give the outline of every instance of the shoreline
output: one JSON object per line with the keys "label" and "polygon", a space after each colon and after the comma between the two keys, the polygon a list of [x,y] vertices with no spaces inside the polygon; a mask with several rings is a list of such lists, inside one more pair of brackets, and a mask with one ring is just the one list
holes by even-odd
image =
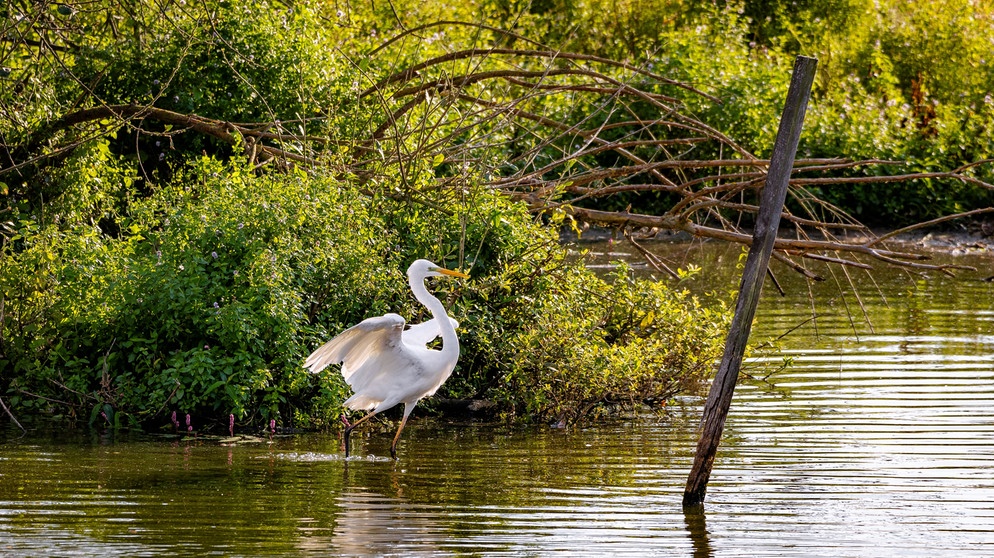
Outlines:
{"label": "shoreline", "polygon": [[[988,254],[994,257],[994,225],[987,222],[971,223],[956,230],[945,228],[920,229],[899,234],[883,242],[888,244],[897,245],[924,251],[948,253],[952,255],[971,254]],[[564,242],[581,243],[605,242],[610,240],[624,241],[624,237],[617,230],[592,227],[578,235],[572,231],[563,231],[559,237]],[[721,242],[716,240],[696,238],[685,232],[661,231],[654,234],[637,237],[640,243],[662,243]],[[890,233],[888,229],[871,229],[870,235],[860,234],[853,234],[844,239],[853,243],[859,243]]]}

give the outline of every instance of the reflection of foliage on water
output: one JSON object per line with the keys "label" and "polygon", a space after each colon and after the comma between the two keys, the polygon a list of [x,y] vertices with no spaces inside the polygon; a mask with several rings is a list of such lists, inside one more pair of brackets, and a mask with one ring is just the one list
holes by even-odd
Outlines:
{"label": "reflection of foliage on water", "polygon": [[906,301],[907,307],[905,321],[905,330],[908,335],[920,335],[930,328],[929,317],[927,310],[931,303],[930,297],[928,295],[928,285],[924,279],[919,279],[909,286]]}
{"label": "reflection of foliage on water", "polygon": [[[79,537],[73,540],[73,553],[117,555],[113,551],[135,545],[126,555],[164,554],[166,549],[184,549],[180,553],[205,554],[216,548],[245,549],[234,554],[257,554],[261,544],[268,550],[264,554],[291,555],[299,538],[300,517],[314,518],[313,528],[330,528],[335,519],[333,495],[340,491],[343,481],[341,473],[314,475],[314,464],[278,460],[260,447],[218,447],[215,442],[167,442],[125,439],[95,444],[82,439],[60,440],[39,440],[45,451],[17,449],[18,462],[29,466],[0,468],[6,481],[0,485],[0,499],[6,502],[24,502],[25,514],[4,526],[17,530],[40,524],[35,511],[51,506],[43,522],[47,531],[56,515],[59,527]],[[65,535],[49,533],[39,555],[51,555],[53,546]]]}

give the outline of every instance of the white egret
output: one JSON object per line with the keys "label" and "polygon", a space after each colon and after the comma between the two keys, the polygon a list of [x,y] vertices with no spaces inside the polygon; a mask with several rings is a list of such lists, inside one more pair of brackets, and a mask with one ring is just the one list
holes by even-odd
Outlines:
{"label": "white egret", "polygon": [[[406,329],[404,317],[394,313],[367,319],[341,333],[312,353],[303,364],[314,374],[332,364],[342,363],[341,373],[355,393],[343,405],[353,410],[367,410],[367,415],[345,429],[344,439],[346,458],[350,453],[350,434],[360,423],[402,402],[405,406],[402,420],[390,448],[391,456],[396,460],[396,446],[409,415],[419,400],[434,393],[451,374],[459,357],[459,344],[455,329],[459,324],[448,316],[442,303],[428,292],[424,284],[426,277],[447,275],[467,279],[466,274],[440,267],[427,260],[419,259],[411,264],[407,271],[410,287],[416,299],[431,312],[433,319]],[[442,349],[430,349],[426,345],[440,335],[442,339]]]}

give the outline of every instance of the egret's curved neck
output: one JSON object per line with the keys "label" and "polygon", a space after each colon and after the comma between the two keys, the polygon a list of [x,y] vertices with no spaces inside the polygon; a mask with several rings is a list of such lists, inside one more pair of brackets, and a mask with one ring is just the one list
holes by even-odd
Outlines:
{"label": "egret's curved neck", "polygon": [[409,277],[410,287],[416,299],[428,309],[434,318],[438,321],[443,344],[441,352],[458,355],[459,351],[459,344],[457,336],[444,307],[440,300],[428,292],[424,284],[424,277]]}

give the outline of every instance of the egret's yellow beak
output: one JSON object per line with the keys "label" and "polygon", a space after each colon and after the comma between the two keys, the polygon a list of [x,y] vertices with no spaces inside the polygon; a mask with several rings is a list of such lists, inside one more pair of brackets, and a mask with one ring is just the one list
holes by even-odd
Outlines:
{"label": "egret's yellow beak", "polygon": [[456,277],[466,279],[470,277],[468,274],[439,267],[437,267],[433,270],[442,274]]}

